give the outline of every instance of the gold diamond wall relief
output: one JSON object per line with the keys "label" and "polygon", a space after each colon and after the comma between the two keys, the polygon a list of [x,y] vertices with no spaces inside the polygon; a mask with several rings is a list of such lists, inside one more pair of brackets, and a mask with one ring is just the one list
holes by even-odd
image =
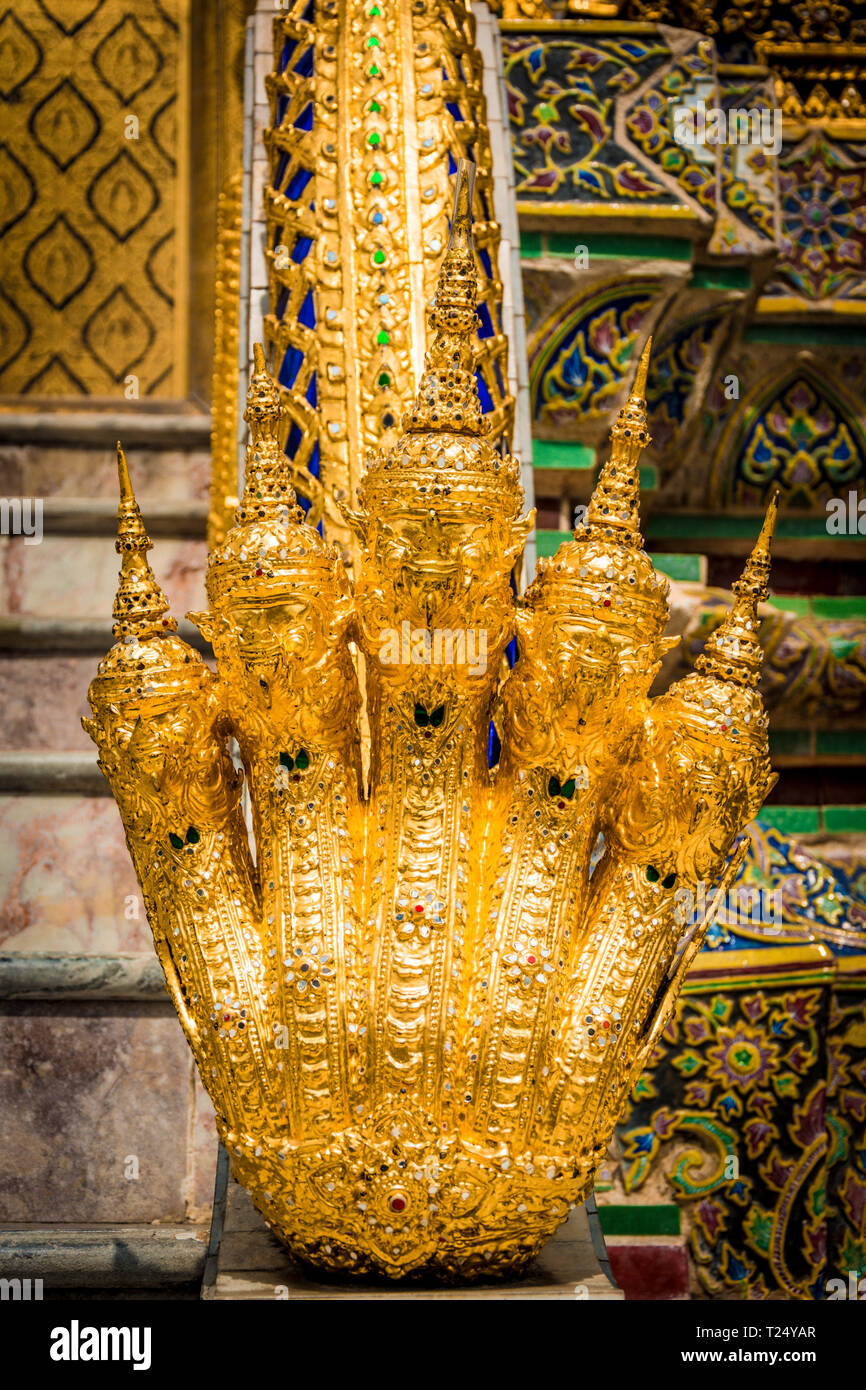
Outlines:
{"label": "gold diamond wall relief", "polygon": [[[473,167],[460,163],[450,237],[429,314],[426,366],[393,446],[368,449],[356,509],[343,508],[361,556],[353,588],[336,548],[303,520],[280,443],[284,403],[259,347],[248,397],[247,481],[234,524],[209,559],[207,612],[193,615],[216,651],[216,675],[180,640],[146,556],[149,545],[122,454],[116,642],[92,682],[87,722],[123,818],[169,990],[215,1109],[235,1174],[287,1248],[319,1269],[406,1278],[422,1271],[451,1281],[518,1273],[591,1188],[595,1170],[713,915],[683,934],[676,890],[705,880],[724,892],[741,858],[735,841],[771,786],[766,717],[758,691],[757,603],[765,597],[775,503],[698,669],[656,700],[647,695],[666,648],[667,582],[655,573],[639,532],[638,461],[647,442],[645,351],[584,521],[519,599],[508,582],[528,532],[517,460],[496,448],[480,405],[472,355],[477,293],[471,214]],[[360,697],[349,644],[364,649],[371,756],[366,784],[360,764]],[[255,857],[239,806],[241,782],[227,751],[236,738],[252,811]],[[520,656],[500,686],[501,655],[516,634]],[[502,740],[499,766],[487,765],[491,716]],[[606,849],[590,878],[590,856],[601,832]]]}
{"label": "gold diamond wall relief", "polygon": [[186,216],[189,0],[142,0],[131,11],[116,0],[81,7],[24,0],[0,18],[0,93],[6,100],[0,153],[0,234],[3,238],[3,285],[0,294],[0,394],[52,397],[184,397],[187,389],[186,342],[188,332]]}

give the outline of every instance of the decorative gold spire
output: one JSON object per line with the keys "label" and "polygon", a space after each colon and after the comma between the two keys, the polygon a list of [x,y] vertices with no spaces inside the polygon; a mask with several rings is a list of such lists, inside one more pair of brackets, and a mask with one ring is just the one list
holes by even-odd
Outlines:
{"label": "decorative gold spire", "polygon": [[220,548],[209,552],[206,588],[211,606],[239,597],[271,598],[303,583],[316,592],[334,571],[335,556],[314,528],[308,525],[289,480],[289,463],[279,440],[284,409],[277,384],[268,371],[262,345],[254,345],[254,368],[250,383],[244,417],[249,426],[243,494],[236,513],[236,519]]}
{"label": "decorative gold spire", "polygon": [[444,432],[475,435],[486,433],[486,423],[482,417],[474,369],[474,342],[476,330],[477,274],[472,236],[473,195],[476,165],[464,159],[459,159],[450,234],[428,322],[433,338],[425,359],[425,368],[414,405],[403,421],[406,432]]}
{"label": "decorative gold spire", "polygon": [[759,683],[763,652],[757,637],[759,625],[757,613],[758,604],[767,600],[769,593],[770,547],[778,510],[779,490],[771,498],[759,536],[740,578],[733,583],[734,603],[718,628],[709,636],[703,653],[697,658],[696,669],[705,675],[753,688]]}
{"label": "decorative gold spire", "polygon": [[133,492],[127,461],[119,440],[117,456],[120,496],[118,512],[118,535],[114,546],[121,557],[121,568],[118,588],[113,607],[113,633],[116,638],[132,641],[168,631],[176,631],[177,623],[168,614],[169,604],[154,576],[146,555],[152,546]]}
{"label": "decorative gold spire", "polygon": [[244,418],[249,426],[249,442],[247,446],[243,496],[237,510],[235,524],[239,526],[277,516],[284,518],[290,508],[297,519],[301,519],[302,514],[296,504],[296,495],[290,484],[288,460],[279,442],[280,423],[285,413],[278,386],[268,371],[263,346],[257,342],[254,346],[254,370],[250,381]]}
{"label": "decorative gold spire", "polygon": [[614,535],[618,542],[631,548],[638,548],[642,545],[639,510],[639,456],[651,440],[648,432],[645,393],[652,341],[650,336],[641,355],[631,392],[610,431],[612,445],[610,457],[603,466],[587,509],[585,521],[574,531],[575,539],[589,539]]}

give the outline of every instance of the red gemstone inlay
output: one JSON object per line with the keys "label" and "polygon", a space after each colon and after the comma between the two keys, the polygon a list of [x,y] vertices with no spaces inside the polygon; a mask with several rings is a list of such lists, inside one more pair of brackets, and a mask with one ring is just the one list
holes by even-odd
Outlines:
{"label": "red gemstone inlay", "polygon": [[527,962],[530,964],[536,964],[536,957],[533,955],[527,955]]}
{"label": "red gemstone inlay", "polygon": [[395,1195],[390,1200],[389,1205],[392,1210],[396,1212],[402,1212],[406,1206],[406,1200],[403,1196]]}
{"label": "red gemstone inlay", "polygon": [[603,1027],[608,1029],[610,1025],[608,1020],[604,1020],[603,1023]]}
{"label": "red gemstone inlay", "polygon": [[603,606],[607,607],[611,607],[611,602],[608,598],[603,601]]}
{"label": "red gemstone inlay", "polygon": [[561,800],[557,802],[558,809],[564,809],[565,807],[565,801]]}
{"label": "red gemstone inlay", "polygon": [[255,571],[256,576],[262,576],[263,572],[264,571],[260,568]]}
{"label": "red gemstone inlay", "polygon": [[414,910],[418,913],[423,913],[424,909],[423,904],[416,904]]}

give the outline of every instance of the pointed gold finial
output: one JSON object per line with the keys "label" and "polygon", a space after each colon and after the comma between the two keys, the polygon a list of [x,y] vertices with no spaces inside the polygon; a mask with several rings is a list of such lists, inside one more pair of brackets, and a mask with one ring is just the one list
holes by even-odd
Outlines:
{"label": "pointed gold finial", "polygon": [[280,425],[285,411],[278,385],[268,371],[263,345],[255,342],[253,350],[253,371],[250,381],[244,418],[249,426],[249,441],[246,451],[243,494],[236,515],[236,526],[275,516],[284,517],[288,508],[297,513],[296,495],[289,482],[289,461],[279,442]]}
{"label": "pointed gold finial", "polygon": [[645,400],[647,379],[652,345],[652,335],[650,335],[641,355],[631,392],[631,396]]}
{"label": "pointed gold finial", "polygon": [[576,540],[601,537],[614,537],[622,544],[634,548],[641,547],[640,523],[639,460],[642,450],[651,442],[647,426],[647,412],[645,394],[652,342],[650,336],[641,355],[630,394],[611,429],[612,448],[608,461],[603,464],[583,522],[573,533]]}
{"label": "pointed gold finial", "polygon": [[152,546],[134,495],[127,460],[119,440],[116,447],[120,498],[118,512],[118,533],[115,547],[122,560],[119,582],[113,608],[113,635],[126,640],[141,639],[168,631],[176,631],[176,621],[168,615],[169,604],[155,577],[146,556]]}
{"label": "pointed gold finial", "polygon": [[425,368],[414,405],[404,418],[403,427],[408,432],[443,432],[477,435],[485,432],[474,371],[474,340],[476,332],[477,273],[472,236],[472,210],[476,165],[461,158],[458,163],[450,234],[428,320],[431,341],[425,360]]}
{"label": "pointed gold finial", "polygon": [[777,488],[771,499],[759,535],[741,576],[733,585],[734,602],[720,625],[709,636],[702,654],[697,659],[695,668],[703,674],[744,686],[755,688],[759,684],[763,653],[758,638],[758,605],[769,597],[770,547],[777,517],[780,492]]}

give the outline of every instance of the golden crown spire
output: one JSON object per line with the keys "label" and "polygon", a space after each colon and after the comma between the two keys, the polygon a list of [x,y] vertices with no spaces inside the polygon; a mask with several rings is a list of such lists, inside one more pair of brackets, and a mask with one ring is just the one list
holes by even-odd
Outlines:
{"label": "golden crown spire", "polygon": [[300,520],[301,514],[296,504],[296,495],[290,483],[288,460],[279,442],[280,423],[285,413],[278,386],[268,371],[263,346],[257,342],[254,346],[254,370],[250,381],[244,418],[249,425],[250,437],[247,447],[243,496],[236,512],[236,525],[241,526],[277,515],[283,516],[290,507]]}
{"label": "golden crown spire", "polygon": [[120,496],[118,511],[118,533],[115,547],[122,560],[118,588],[113,607],[113,633],[115,637],[130,640],[176,630],[177,624],[168,614],[169,604],[153,573],[146,556],[152,546],[133,492],[127,461],[119,440],[116,445]]}
{"label": "golden crown spire", "polygon": [[610,458],[603,465],[583,523],[574,533],[577,540],[615,533],[617,541],[631,548],[639,548],[642,544],[639,515],[639,458],[642,451],[651,441],[648,431],[645,392],[652,342],[650,336],[641,355],[631,392],[610,431],[612,442]]}
{"label": "golden crown spire", "polygon": [[697,658],[696,669],[703,674],[751,688],[758,686],[763,654],[757,635],[759,626],[757,607],[769,597],[770,546],[777,516],[779,493],[777,489],[771,500],[758,538],[741,576],[733,585],[734,603],[721,624],[708,638],[703,653]]}
{"label": "golden crown spire", "polygon": [[486,432],[486,423],[482,418],[474,369],[474,340],[476,328],[477,274],[472,236],[472,210],[476,165],[461,158],[458,163],[450,234],[428,320],[432,341],[425,359],[425,368],[414,405],[404,420],[404,428],[410,432],[432,431],[478,435]]}

